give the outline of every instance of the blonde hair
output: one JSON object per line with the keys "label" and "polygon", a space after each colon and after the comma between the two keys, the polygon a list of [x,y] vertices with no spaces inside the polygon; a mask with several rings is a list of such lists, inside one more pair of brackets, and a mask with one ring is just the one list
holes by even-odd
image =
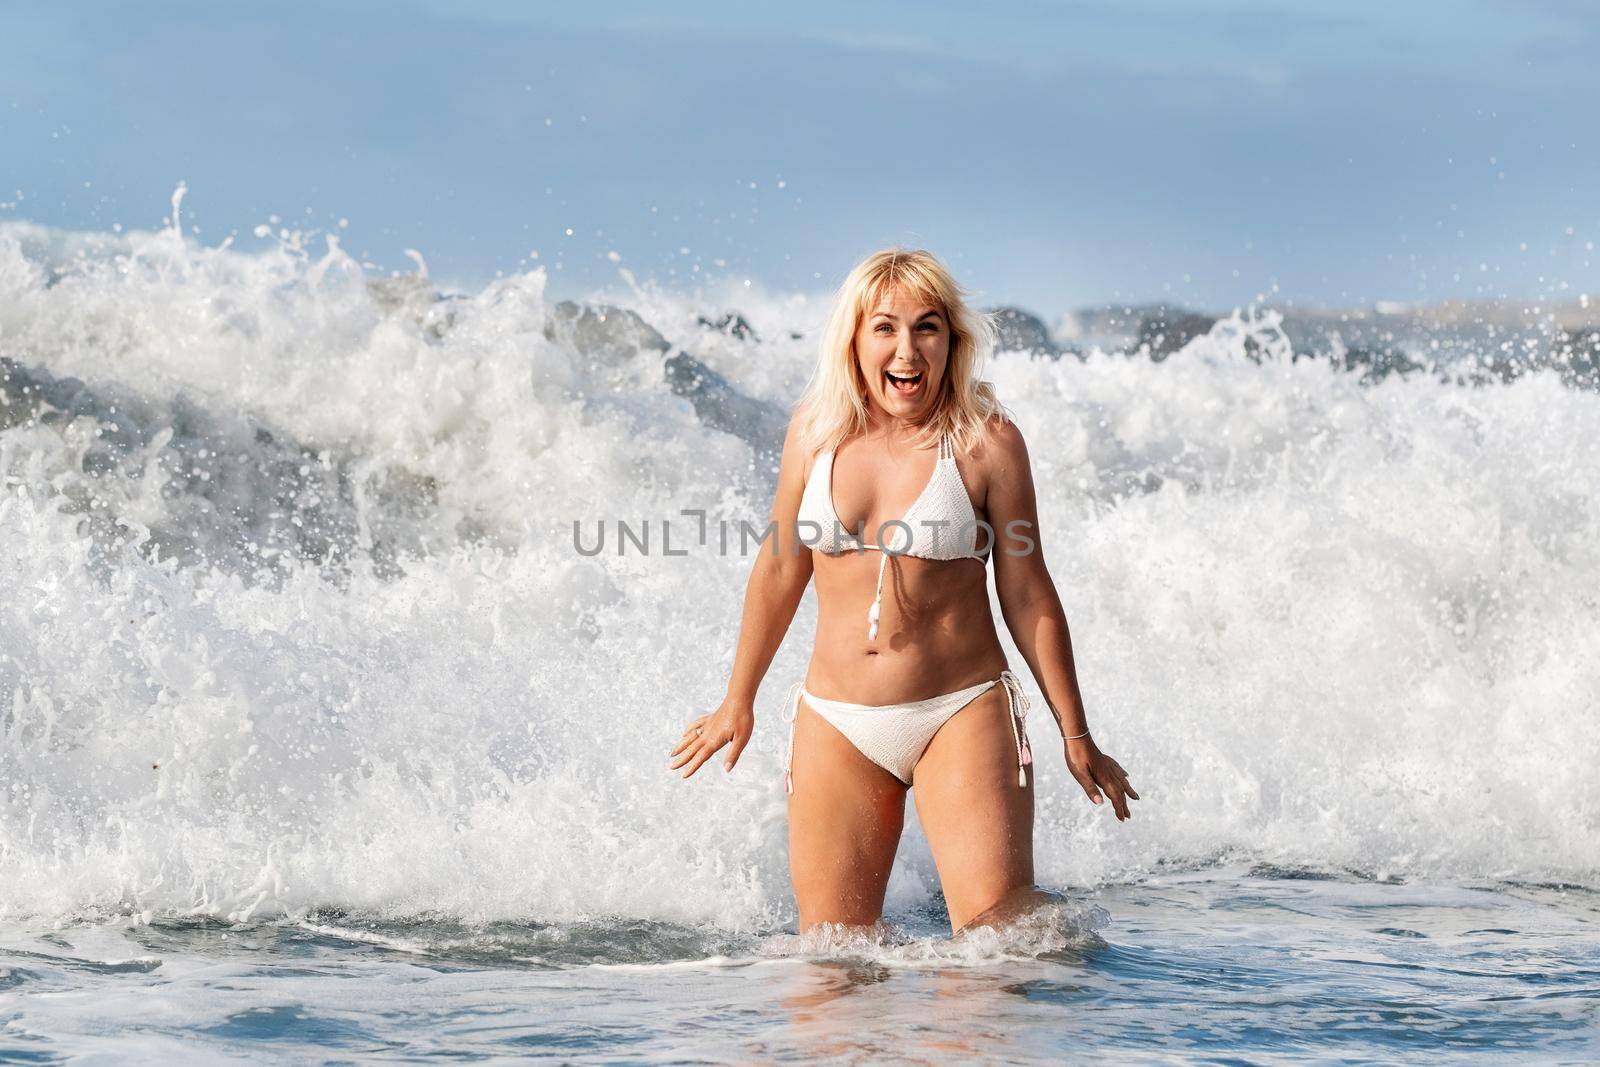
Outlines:
{"label": "blonde hair", "polygon": [[979,379],[979,371],[995,349],[996,327],[990,314],[970,308],[964,300],[966,292],[937,258],[927,251],[892,248],[872,253],[853,268],[839,288],[821,338],[816,368],[794,410],[801,438],[809,454],[833,446],[866,427],[868,415],[867,389],[853,348],[860,322],[897,286],[907,295],[942,311],[952,331],[948,361],[933,412],[913,442],[918,447],[929,446],[942,435],[949,434],[958,451],[966,452],[983,439],[986,422],[995,415],[1010,417],[997,398],[992,385]]}

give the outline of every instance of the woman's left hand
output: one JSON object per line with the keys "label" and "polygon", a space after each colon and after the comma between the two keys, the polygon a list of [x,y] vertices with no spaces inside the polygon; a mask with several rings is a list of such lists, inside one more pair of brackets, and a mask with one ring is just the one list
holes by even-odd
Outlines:
{"label": "woman's left hand", "polygon": [[685,767],[681,777],[688,778],[725,745],[731,746],[724,764],[725,771],[732,770],[751,737],[754,725],[754,709],[748,702],[727,698],[716,710],[692,720],[669,755],[669,770]]}
{"label": "woman's left hand", "polygon": [[1090,736],[1064,741],[1067,763],[1070,771],[1093,803],[1100,804],[1104,798],[1109,798],[1119,821],[1132,817],[1127,801],[1140,799],[1138,794],[1129,783],[1126,772],[1116,760],[1098,749]]}

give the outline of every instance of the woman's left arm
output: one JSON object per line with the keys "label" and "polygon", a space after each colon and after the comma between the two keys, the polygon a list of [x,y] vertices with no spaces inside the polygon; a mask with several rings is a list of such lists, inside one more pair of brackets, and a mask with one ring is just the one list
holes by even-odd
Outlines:
{"label": "woman's left arm", "polygon": [[1063,737],[1068,768],[1093,803],[1100,804],[1103,796],[1109,798],[1119,821],[1131,817],[1128,801],[1140,799],[1117,760],[1100,751],[1088,731],[1065,612],[1045,562],[1037,514],[1037,502],[1027,450],[1019,429],[1010,420],[995,420],[985,453],[987,495],[985,509],[994,532],[993,556],[996,586],[1004,621],[1048,703]]}

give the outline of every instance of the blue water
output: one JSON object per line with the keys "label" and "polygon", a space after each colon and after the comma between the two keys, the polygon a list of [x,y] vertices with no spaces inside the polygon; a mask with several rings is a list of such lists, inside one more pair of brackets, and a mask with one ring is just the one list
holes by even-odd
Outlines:
{"label": "blue water", "polygon": [[1053,1062],[1096,1054],[1147,1062],[1379,1061],[1489,1057],[1544,1062],[1586,1062],[1600,1054],[1600,891],[1572,886],[1383,881],[1310,871],[1219,868],[1172,873],[1073,897],[1043,928],[950,941],[939,936],[937,910],[899,916],[878,940],[829,945],[776,932],[741,935],[656,923],[617,921],[558,926],[370,921],[335,915],[263,925],[192,922],[70,924],[51,932],[6,930],[0,1056],[48,1060],[111,1052],[123,1062],[201,1061],[216,1057],[392,1060],[544,1056],[573,1061],[738,1062],[796,1059]]}

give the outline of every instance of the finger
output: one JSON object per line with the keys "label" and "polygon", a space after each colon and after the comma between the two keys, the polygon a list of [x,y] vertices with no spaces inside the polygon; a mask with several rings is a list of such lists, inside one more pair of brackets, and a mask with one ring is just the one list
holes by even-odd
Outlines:
{"label": "finger", "polygon": [[1092,803],[1100,804],[1102,800],[1101,793],[1093,779],[1087,772],[1083,772],[1073,769],[1072,773]]}
{"label": "finger", "polygon": [[702,735],[696,734],[690,730],[669,753],[669,758],[677,755],[698,742],[702,739]]}
{"label": "finger", "polygon": [[692,719],[681,736],[679,743],[668,755],[675,755],[686,747],[704,736],[706,723],[710,718],[709,714]]}
{"label": "finger", "polygon": [[1112,795],[1113,807],[1120,822],[1131,818],[1131,813],[1126,796],[1120,788],[1116,788]]}
{"label": "finger", "polygon": [[669,769],[678,769],[694,758],[700,748],[711,741],[711,737],[705,734],[691,737],[686,744],[681,745],[679,749],[669,761]]}
{"label": "finger", "polygon": [[731,742],[729,752],[725,764],[725,772],[732,770],[737,763],[749,740],[749,735],[736,732]]}
{"label": "finger", "polygon": [[1113,758],[1107,756],[1107,761],[1115,773],[1119,785],[1123,792],[1130,798],[1136,800],[1140,799],[1139,795],[1129,782],[1127,773],[1120,763]]}
{"label": "finger", "polygon": [[682,773],[683,778],[689,778],[726,743],[726,738],[712,739],[708,734]]}
{"label": "finger", "polygon": [[1123,821],[1131,816],[1121,785],[1111,776],[1107,774],[1102,786],[1107,796],[1111,800],[1114,811],[1118,820]]}

